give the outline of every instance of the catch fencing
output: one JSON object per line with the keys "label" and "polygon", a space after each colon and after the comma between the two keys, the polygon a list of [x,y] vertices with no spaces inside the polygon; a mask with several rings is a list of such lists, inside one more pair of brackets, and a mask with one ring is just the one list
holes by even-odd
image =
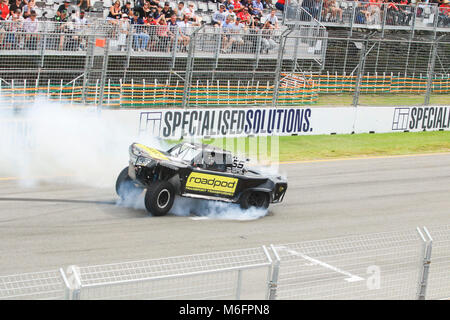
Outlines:
{"label": "catch fencing", "polygon": [[445,32],[450,29],[450,21],[447,17],[447,13],[448,7],[439,8],[439,4],[435,3],[418,2],[406,4],[378,1],[371,2],[367,1],[329,0],[287,0],[285,5],[286,9],[284,12],[284,23],[292,23],[296,22],[305,23],[309,23],[311,19],[315,19],[327,27],[344,28],[348,28],[352,31],[357,28],[378,29],[383,32],[389,30],[418,32],[416,31]]}
{"label": "catch fencing", "polygon": [[95,266],[69,266],[65,271],[61,270],[0,277],[0,299],[66,299],[70,300],[91,299],[265,299],[448,299],[450,295],[450,225],[391,232],[303,242],[237,250]]}
{"label": "catch fencing", "polygon": [[0,51],[3,63],[0,69],[0,98],[14,105],[26,104],[43,94],[52,100],[86,104],[90,103],[112,108],[131,107],[278,106],[312,105],[327,103],[326,94],[353,94],[352,105],[369,104],[364,96],[374,94],[415,94],[421,97],[411,104],[428,104],[431,97],[450,93],[450,38],[448,33],[393,33],[388,30],[368,32],[327,30],[317,19],[304,24],[295,21],[276,29],[247,28],[234,33],[207,25],[196,27],[137,26],[121,20],[117,22],[99,20],[91,24],[79,25],[75,23],[37,22],[33,32],[25,31],[31,27],[0,21]]}

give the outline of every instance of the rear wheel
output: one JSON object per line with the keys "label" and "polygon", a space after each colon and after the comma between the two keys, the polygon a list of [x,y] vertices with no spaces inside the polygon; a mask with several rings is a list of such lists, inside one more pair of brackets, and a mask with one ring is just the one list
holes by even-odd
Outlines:
{"label": "rear wheel", "polygon": [[269,204],[269,196],[267,193],[263,192],[253,191],[255,192],[250,192],[246,193],[241,197],[240,204],[241,208],[246,209],[251,208],[249,207],[260,208],[264,208],[264,209],[268,208]]}
{"label": "rear wheel", "polygon": [[147,189],[145,197],[145,205],[148,212],[155,216],[164,216],[169,212],[172,207],[174,200],[175,196],[175,192],[174,188],[170,182],[164,181],[158,181],[151,184]]}
{"label": "rear wheel", "polygon": [[129,177],[128,172],[128,167],[125,167],[120,173],[116,181],[116,192],[119,197],[123,200],[129,197],[129,196],[133,196],[138,194],[141,192],[142,188],[137,187],[132,179]]}

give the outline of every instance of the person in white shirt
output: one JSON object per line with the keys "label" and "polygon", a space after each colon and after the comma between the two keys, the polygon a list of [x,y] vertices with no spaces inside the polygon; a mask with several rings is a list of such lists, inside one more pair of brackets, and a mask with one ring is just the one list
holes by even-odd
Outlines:
{"label": "person in white shirt", "polygon": [[25,20],[23,24],[23,28],[26,33],[25,38],[25,49],[32,50],[37,50],[40,37],[38,33],[39,25],[39,23],[37,19],[37,15],[35,11],[31,10],[30,12],[29,10],[29,16]]}
{"label": "person in white shirt", "polygon": [[75,22],[76,30],[79,31],[85,26],[88,24],[88,21],[85,16],[85,11],[83,10],[81,10],[79,16],[76,16],[75,18]]}
{"label": "person in white shirt", "polygon": [[182,21],[184,17],[183,10],[184,12],[184,2],[180,1],[182,2],[179,2],[176,9],[175,10],[175,14],[177,15],[177,19],[180,21]]}
{"label": "person in white shirt", "polygon": [[227,42],[222,50],[227,53],[228,48],[232,46],[235,42],[239,44],[239,45],[243,45],[244,43],[243,38],[242,40],[241,32],[244,28],[245,27],[241,24],[241,20],[240,18],[236,18],[235,22],[231,25],[229,31],[230,29],[231,34],[232,34],[228,42]]}
{"label": "person in white shirt", "polygon": [[276,10],[274,9],[272,9],[270,14],[266,16],[265,20],[262,22],[264,23],[268,21],[269,21],[272,26],[276,29],[280,28],[279,27],[278,22],[278,17],[276,15]]}
{"label": "person in white shirt", "polygon": [[182,10],[183,15],[185,15],[189,17],[189,20],[194,22],[199,23],[199,16],[198,18],[195,14],[195,8],[193,3],[191,2],[190,2],[187,7]]}
{"label": "person in white shirt", "polygon": [[178,22],[178,24],[180,31],[181,32],[185,35],[189,36],[192,30],[192,26],[193,26],[192,22],[189,21],[189,17],[184,15],[182,21]]}
{"label": "person in white shirt", "polygon": [[225,5],[221,4],[218,11],[215,12],[212,17],[212,24],[217,27],[221,27],[223,23],[224,23],[227,16],[227,14],[225,10]]}
{"label": "person in white shirt", "polygon": [[228,11],[226,11],[226,17],[231,16],[232,20],[234,21],[237,17],[235,12],[234,11],[234,7],[235,6],[231,5],[228,7]]}

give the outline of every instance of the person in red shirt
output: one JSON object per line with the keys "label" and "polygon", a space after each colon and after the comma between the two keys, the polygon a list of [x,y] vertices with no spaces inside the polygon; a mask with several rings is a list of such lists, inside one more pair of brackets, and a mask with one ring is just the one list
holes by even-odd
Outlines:
{"label": "person in red shirt", "polygon": [[447,27],[450,23],[450,1],[448,0],[443,0],[440,6],[439,7],[439,16],[438,25],[440,25],[444,27]]}
{"label": "person in red shirt", "polygon": [[234,0],[233,4],[234,8],[233,12],[237,13],[236,14],[244,9],[243,8],[243,7],[239,0]]}
{"label": "person in red shirt", "polygon": [[243,10],[238,13],[237,16],[238,17],[241,19],[241,23],[245,25],[247,25],[251,23],[251,16],[248,11],[248,8],[246,7],[244,7]]}
{"label": "person in red shirt", "polygon": [[381,22],[381,10],[382,0],[369,0],[369,2],[365,6],[367,9],[365,16],[366,14],[366,23],[369,24],[380,24]]}
{"label": "person in red shirt", "polygon": [[0,6],[1,16],[5,21],[10,12],[8,4],[8,0],[1,0]]}
{"label": "person in red shirt", "polygon": [[401,13],[397,4],[392,1],[388,2],[387,0],[387,16],[386,23],[392,25],[396,25],[400,24],[401,20],[402,20],[401,15]]}
{"label": "person in red shirt", "polygon": [[278,0],[275,5],[276,8],[281,11],[284,11],[285,1],[286,0]]}

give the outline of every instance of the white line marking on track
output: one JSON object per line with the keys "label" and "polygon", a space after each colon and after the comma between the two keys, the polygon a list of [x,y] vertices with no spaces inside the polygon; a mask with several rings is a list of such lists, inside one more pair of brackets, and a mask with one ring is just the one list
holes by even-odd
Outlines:
{"label": "white line marking on track", "polygon": [[196,216],[194,217],[190,217],[190,219],[195,220],[209,220],[209,218],[205,216]]}
{"label": "white line marking on track", "polygon": [[313,265],[319,265],[325,268],[329,269],[347,276],[347,278],[343,279],[348,282],[353,282],[362,281],[365,279],[359,276],[355,275],[354,275],[346,271],[340,269],[331,265],[314,258],[310,257],[307,255],[298,252],[294,250],[289,249],[285,247],[281,246],[282,247],[275,247],[278,249],[284,250],[290,254],[295,256],[299,256],[306,260],[310,261]]}

